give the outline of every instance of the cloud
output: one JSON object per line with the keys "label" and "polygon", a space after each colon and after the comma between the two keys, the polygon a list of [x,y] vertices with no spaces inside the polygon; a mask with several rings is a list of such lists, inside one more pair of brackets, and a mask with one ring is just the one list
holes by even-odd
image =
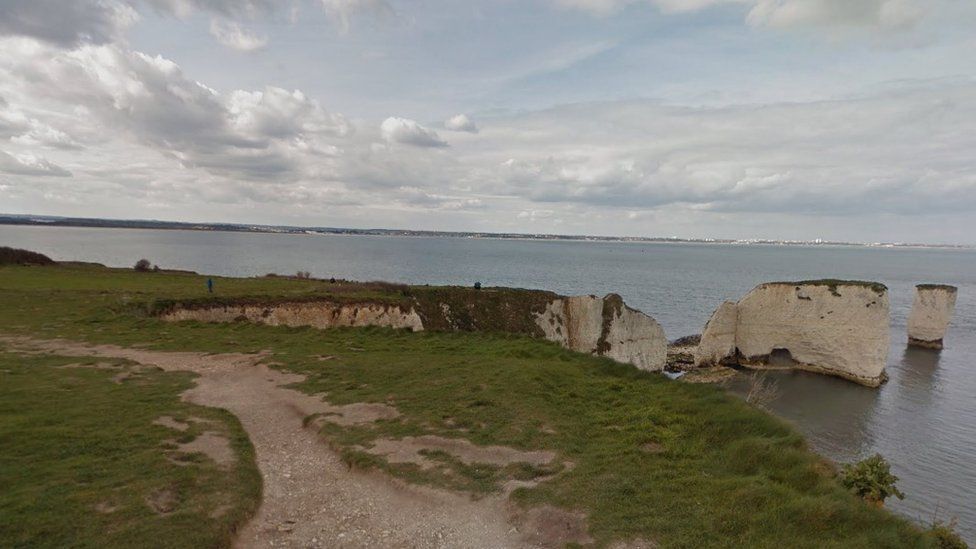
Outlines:
{"label": "cloud", "polygon": [[5,152],[0,149],[0,172],[15,175],[68,177],[72,175],[69,171],[51,162],[44,158],[28,154],[14,156]]}
{"label": "cloud", "polygon": [[260,35],[251,30],[241,27],[238,23],[230,21],[221,21],[215,18],[211,20],[210,29],[211,35],[215,37],[219,43],[232,49],[244,52],[250,52],[262,49],[267,45],[268,41],[266,36]]}
{"label": "cloud", "polygon": [[806,103],[714,108],[668,107],[648,101],[625,101],[567,106],[492,121],[492,133],[473,143],[459,145],[460,162],[474,171],[457,179],[508,195],[525,197],[536,203],[652,209],[675,208],[699,211],[859,216],[881,212],[915,216],[923,212],[959,212],[976,206],[976,174],[968,153],[976,144],[976,137],[963,130],[976,122],[976,81],[943,81],[851,99]]}
{"label": "cloud", "polygon": [[444,127],[449,130],[453,131],[473,133],[478,133],[478,128],[474,122],[466,114],[458,114],[447,119],[444,123]]}
{"label": "cloud", "polygon": [[348,31],[350,27],[351,20],[356,14],[364,13],[377,18],[388,18],[396,14],[391,4],[385,0],[317,0],[325,12],[332,17],[343,32]]}
{"label": "cloud", "polygon": [[[241,19],[250,19],[262,14],[272,13],[276,7],[274,0],[141,0],[160,13],[181,18],[186,18],[198,12],[204,12],[216,14],[226,18]],[[134,2],[139,0],[128,0]]]}
{"label": "cloud", "polygon": [[581,11],[603,17],[616,13],[630,5],[652,5],[665,14],[694,12],[722,5],[742,5],[746,12],[745,21],[755,27],[789,28],[804,27],[898,30],[911,28],[927,16],[946,6],[945,0],[552,0],[557,6]]}
{"label": "cloud", "polygon": [[747,15],[747,21],[754,26],[766,26],[780,28],[811,26],[828,27],[854,27],[888,29],[911,28],[933,9],[933,5],[924,3],[920,0],[757,0]]}
{"label": "cloud", "polygon": [[383,121],[380,127],[382,137],[389,143],[399,143],[422,147],[448,147],[447,142],[441,139],[436,132],[421,125],[413,120],[395,117],[389,117]]}
{"label": "cloud", "polygon": [[270,87],[257,91],[238,91],[222,94],[186,77],[178,65],[168,59],[125,50],[115,45],[87,46],[71,51],[43,47],[7,38],[0,46],[9,55],[0,61],[0,78],[21,83],[19,94],[60,105],[67,115],[80,109],[97,123],[101,135],[110,132],[127,136],[188,167],[200,167],[212,172],[250,178],[295,178],[303,171],[302,158],[309,154],[327,154],[334,145],[330,142],[351,133],[350,126],[343,117],[328,112],[301,92]]}
{"label": "cloud", "polygon": [[136,11],[126,4],[112,0],[74,0],[70,1],[54,0],[2,0],[0,4],[0,36],[7,35],[31,37],[61,46],[69,47],[84,43],[101,44],[117,40],[125,29],[138,19]]}

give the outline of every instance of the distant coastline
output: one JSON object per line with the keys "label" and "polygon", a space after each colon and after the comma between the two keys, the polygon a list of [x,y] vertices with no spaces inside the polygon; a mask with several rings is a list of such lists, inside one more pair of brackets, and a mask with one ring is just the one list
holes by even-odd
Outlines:
{"label": "distant coastline", "polygon": [[737,239],[705,238],[653,237],[569,235],[538,233],[512,233],[387,229],[375,228],[371,229],[253,224],[176,222],[155,220],[86,218],[22,214],[0,214],[0,225],[43,226],[94,228],[181,230],[322,235],[345,235],[466,238],[603,242],[686,243],[742,245],[822,246],[842,246],[892,248],[974,249],[971,245],[883,242],[866,243],[862,242],[831,241],[822,239],[808,240]]}

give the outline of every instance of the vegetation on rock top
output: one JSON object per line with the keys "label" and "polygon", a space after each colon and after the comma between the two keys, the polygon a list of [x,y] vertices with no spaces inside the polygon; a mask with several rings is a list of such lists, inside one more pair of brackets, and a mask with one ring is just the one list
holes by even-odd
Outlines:
{"label": "vegetation on rock top", "polygon": [[836,279],[815,279],[813,280],[789,281],[782,281],[765,283],[760,286],[773,285],[804,286],[825,286],[829,288],[834,295],[839,295],[836,288],[846,286],[857,286],[869,288],[879,295],[884,295],[888,290],[887,286],[879,282],[873,281],[850,280]]}

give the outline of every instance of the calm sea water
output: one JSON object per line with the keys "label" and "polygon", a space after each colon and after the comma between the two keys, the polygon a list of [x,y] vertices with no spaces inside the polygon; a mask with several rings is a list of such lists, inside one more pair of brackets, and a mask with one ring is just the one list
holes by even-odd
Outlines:
{"label": "calm sea water", "polygon": [[[961,250],[571,242],[437,238],[295,235],[175,231],[0,226],[0,244],[37,250],[59,260],[97,261],[112,266],[129,266],[143,256],[164,267],[188,269],[211,274],[243,276],[310,271],[314,276],[416,283],[509,286],[546,289],[566,294],[620,293],[630,305],[656,317],[671,338],[699,332],[714,308],[724,300],[736,300],[760,282],[779,280],[822,278],[844,278],[882,281],[890,287],[892,343],[888,364],[889,381],[879,391],[832,378],[799,372],[775,372],[781,395],[771,406],[774,412],[796,424],[817,451],[839,462],[852,461],[879,451],[890,460],[908,499],[890,503],[891,508],[921,522],[958,517],[960,530],[970,543],[976,542],[976,337],[976,251]],[[905,330],[914,284],[922,282],[948,283],[960,287],[955,317],[942,352],[905,348]]]}

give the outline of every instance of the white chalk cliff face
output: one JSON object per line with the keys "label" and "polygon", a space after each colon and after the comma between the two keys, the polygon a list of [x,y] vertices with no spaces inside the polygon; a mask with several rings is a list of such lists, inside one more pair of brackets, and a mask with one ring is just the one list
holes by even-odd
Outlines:
{"label": "white chalk cliff face", "polygon": [[954,311],[957,295],[957,288],[946,285],[917,285],[912,308],[908,321],[908,330],[909,344],[917,346],[935,349],[942,349],[944,336]]}
{"label": "white chalk cliff face", "polygon": [[389,306],[377,304],[341,304],[319,301],[303,303],[285,303],[273,305],[233,305],[192,309],[177,309],[162,315],[162,320],[173,321],[193,320],[205,322],[231,322],[241,320],[275,326],[308,326],[318,328],[379,326],[399,329],[406,328],[416,331],[424,330],[420,316],[413,310],[405,311],[396,306]]}
{"label": "white chalk cliff face", "polygon": [[[625,305],[620,297],[611,294],[603,298],[592,296],[561,297],[549,302],[542,313],[529,313],[546,338],[574,351],[606,357],[650,371],[661,371],[666,363],[667,343],[663,329],[654,319]],[[168,321],[234,322],[244,321],[276,326],[307,326],[319,328],[378,326],[419,331],[425,330],[423,318],[412,308],[376,303],[344,304],[324,301],[290,302],[274,304],[238,304],[183,308],[177,307],[160,315],[162,319]],[[442,302],[439,310],[451,324],[451,309]]]}
{"label": "white chalk cliff face", "polygon": [[536,315],[536,323],[543,332],[546,338],[574,351],[608,357],[620,362],[631,364],[643,370],[652,371],[664,370],[667,352],[667,341],[662,327],[650,316],[626,306],[619,297],[612,294],[602,298],[591,296],[576,296],[557,299],[548,304],[545,311]]}
{"label": "white chalk cliff face", "polygon": [[884,370],[889,346],[889,303],[886,289],[882,285],[854,282],[825,282],[785,283],[762,284],[751,291],[735,305],[734,354],[724,354],[728,349],[731,304],[725,304],[717,311],[702,337],[703,345],[696,355],[696,363],[700,358],[702,366],[730,360],[749,367],[770,367],[770,356],[785,355],[792,359],[791,367],[840,377],[873,387],[879,386],[886,378]]}
{"label": "white chalk cliff face", "polygon": [[705,326],[698,346],[695,353],[695,366],[704,367],[719,365],[735,357],[737,321],[738,317],[737,305],[733,302],[724,302],[713,314]]}

